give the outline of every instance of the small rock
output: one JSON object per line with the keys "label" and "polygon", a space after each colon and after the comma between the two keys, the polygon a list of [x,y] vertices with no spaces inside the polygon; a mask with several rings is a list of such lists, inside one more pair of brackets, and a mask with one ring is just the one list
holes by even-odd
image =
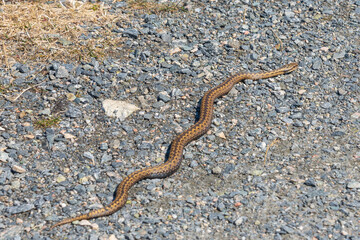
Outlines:
{"label": "small rock", "polygon": [[78,221],[77,223],[73,223],[75,224],[83,226],[91,226],[91,222],[87,220],[80,220],[82,221]]}
{"label": "small rock", "polygon": [[158,99],[161,100],[166,103],[170,101],[171,99],[169,95],[166,91],[163,91],[159,93]]}
{"label": "small rock", "polygon": [[344,95],[348,92],[347,91],[341,88],[339,89],[338,89],[337,93],[340,95]]}
{"label": "small rock", "polygon": [[34,204],[25,204],[18,206],[8,207],[7,210],[10,214],[16,214],[29,211],[35,208]]}
{"label": "small rock", "polygon": [[120,146],[120,140],[116,139],[114,141],[110,143],[110,146],[115,149],[118,149]]}
{"label": "small rock", "polygon": [[293,120],[287,117],[285,117],[281,119],[282,121],[288,124],[292,124],[293,122]]}
{"label": "small rock", "polygon": [[295,17],[295,13],[289,10],[285,10],[285,12],[284,13],[287,18],[291,18]]}
{"label": "small rock", "polygon": [[9,158],[9,154],[5,152],[0,152],[0,161],[3,162],[7,162],[7,161]]}
{"label": "small rock", "polygon": [[51,149],[53,145],[55,137],[55,134],[53,129],[52,128],[48,128],[45,130],[46,138],[48,143],[49,149]]}
{"label": "small rock", "polygon": [[288,107],[279,107],[275,109],[277,111],[275,112],[281,113],[285,113],[290,111],[290,108]]}
{"label": "small rock", "polygon": [[112,160],[112,155],[106,153],[105,152],[101,158],[101,163],[104,163]]}
{"label": "small rock", "polygon": [[339,59],[344,58],[345,54],[346,54],[345,50],[340,51],[342,52],[338,52],[334,53],[333,58],[335,59]]}
{"label": "small rock", "polygon": [[265,149],[266,151],[266,143],[265,142],[261,142],[255,145],[257,146],[257,147],[264,151]]}
{"label": "small rock", "polygon": [[62,182],[66,180],[66,179],[67,178],[62,175],[58,175],[56,179],[57,184],[58,183]]}
{"label": "small rock", "polygon": [[235,220],[234,224],[237,226],[239,226],[244,222],[245,218],[244,217],[240,217],[236,220]]}
{"label": "small rock", "polygon": [[310,178],[308,179],[303,183],[307,186],[314,187],[316,187],[316,183],[314,179],[312,178]]}
{"label": "small rock", "polygon": [[250,174],[254,176],[259,176],[264,172],[261,170],[253,170]]}
{"label": "small rock", "polygon": [[99,230],[99,225],[95,223],[93,223],[90,225],[93,230]]}
{"label": "small rock", "polygon": [[217,210],[222,211],[224,211],[225,207],[225,206],[221,201],[217,206]]}
{"label": "small rock", "polygon": [[172,39],[171,34],[166,33],[162,33],[164,34],[161,34],[161,39],[165,42],[171,42]]}
{"label": "small rock", "polygon": [[292,114],[289,118],[294,119],[302,119],[303,117],[302,118],[302,114],[303,113],[300,112]]}
{"label": "small rock", "polygon": [[12,171],[19,173],[24,173],[27,171],[25,169],[19,166],[15,165],[12,166]]}
{"label": "small rock", "polygon": [[[178,47],[174,47],[176,48],[170,49],[169,54],[171,55],[181,52],[181,49]],[[167,67],[169,65],[166,65],[165,61],[163,66],[162,64],[163,67]],[[169,67],[170,69],[170,66]]]}
{"label": "small rock", "polygon": [[29,67],[25,64],[21,64],[21,65],[17,67],[17,70],[21,73],[27,73],[29,71]]}
{"label": "small rock", "polygon": [[333,105],[329,102],[324,102],[326,103],[322,103],[321,106],[322,108],[327,109],[331,108],[332,106]]}
{"label": "small rock", "polygon": [[196,160],[192,160],[190,164],[190,167],[194,168],[198,166],[198,162]]}
{"label": "small rock", "polygon": [[131,114],[135,111],[139,110],[141,108],[139,108],[135,105],[127,103],[127,102],[111,100],[109,99],[107,99],[103,101],[103,107],[107,116],[119,118],[122,121]]}
{"label": "small rock", "polygon": [[222,138],[222,139],[226,139],[226,137],[224,133],[222,132],[218,133],[216,133],[216,136]]}
{"label": "small rock", "polygon": [[111,236],[110,234],[109,240],[117,240],[116,236],[113,234]]}
{"label": "small rock", "polygon": [[103,141],[100,145],[100,150],[103,150],[104,151],[108,149],[108,143],[104,142]]}
{"label": "small rock", "polygon": [[354,182],[350,182],[347,184],[347,188],[350,189],[360,189],[360,182],[352,181]]}
{"label": "small rock", "polygon": [[356,112],[352,114],[351,117],[351,118],[356,119],[360,118],[360,112]]}
{"label": "small rock", "polygon": [[57,78],[65,78],[69,77],[69,73],[67,69],[63,66],[59,66],[59,67],[55,75]]}
{"label": "small rock", "polygon": [[259,54],[253,53],[251,54],[250,55],[250,59],[255,61],[256,60],[257,60],[259,56],[257,55]]}
{"label": "small rock", "polygon": [[336,131],[332,133],[331,136],[344,136],[345,134],[345,132],[341,131]]}
{"label": "small rock", "polygon": [[140,34],[138,30],[134,29],[127,29],[123,31],[123,34],[128,36],[134,39],[137,39],[139,35]]}
{"label": "small rock", "polygon": [[50,115],[51,113],[51,112],[50,108],[46,108],[44,109],[40,111],[39,110],[39,115]]}
{"label": "small rock", "polygon": [[76,136],[73,135],[69,133],[64,133],[63,135],[65,139],[69,139],[72,140],[76,139]]}
{"label": "small rock", "polygon": [[171,186],[171,182],[167,180],[165,180],[163,184],[163,188],[166,189],[170,188]]}
{"label": "small rock", "polygon": [[68,100],[72,102],[73,101],[77,98],[76,97],[74,93],[67,93],[66,96]]}
{"label": "small rock", "polygon": [[317,70],[319,70],[321,68],[322,64],[322,60],[320,58],[316,58],[318,59],[315,59],[312,65],[312,69]]}
{"label": "small rock", "polygon": [[294,233],[294,230],[290,227],[286,226],[282,226],[281,229],[282,230],[287,233],[290,234]]}
{"label": "small rock", "polygon": [[18,180],[14,180],[16,181],[11,182],[11,188],[14,189],[19,189],[21,184],[22,183]]}
{"label": "small rock", "polygon": [[82,114],[81,110],[78,109],[78,108],[71,104],[72,105],[69,105],[68,111],[64,114],[68,117],[73,118],[78,118],[82,116]]}
{"label": "small rock", "polygon": [[83,156],[91,160],[94,160],[95,158],[92,153],[88,152],[84,152]]}
{"label": "small rock", "polygon": [[215,166],[212,170],[212,173],[215,174],[220,174],[222,170],[218,165],[216,168]]}

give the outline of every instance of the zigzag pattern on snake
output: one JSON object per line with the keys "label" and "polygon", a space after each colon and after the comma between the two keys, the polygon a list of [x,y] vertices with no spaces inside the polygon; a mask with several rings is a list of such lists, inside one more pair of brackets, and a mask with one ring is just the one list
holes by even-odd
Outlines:
{"label": "zigzag pattern on snake", "polygon": [[67,218],[51,226],[49,229],[78,220],[89,219],[110,215],[117,211],[124,206],[127,200],[129,189],[137,182],[146,178],[163,178],[171,175],[179,169],[181,163],[183,150],[186,145],[206,133],[209,128],[210,128],[213,114],[213,104],[215,99],[228,93],[235,84],[246,79],[250,79],[255,80],[268,78],[289,73],[298,68],[298,63],[291,63],[279,68],[271,71],[259,73],[239,73],[232,76],[227,79],[222,83],[206,92],[201,100],[199,120],[193,125],[191,127],[180,134],[174,139],[171,145],[168,159],[169,160],[160,165],[138,170],[125,177],[121,183],[117,187],[115,199],[108,205],[102,208],[74,217]]}

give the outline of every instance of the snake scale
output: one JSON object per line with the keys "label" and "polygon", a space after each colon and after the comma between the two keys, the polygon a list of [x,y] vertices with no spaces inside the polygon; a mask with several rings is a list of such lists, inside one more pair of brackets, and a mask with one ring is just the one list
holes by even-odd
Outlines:
{"label": "snake scale", "polygon": [[279,68],[271,71],[258,73],[238,73],[228,78],[222,83],[206,92],[201,100],[200,113],[198,121],[188,129],[183,132],[176,137],[171,144],[168,160],[162,164],[135,171],[128,176],[124,178],[117,188],[115,198],[110,204],[102,208],[74,217],[67,218],[57,223],[50,227],[50,230],[58,226],[78,220],[89,219],[110,215],[117,211],[124,206],[127,200],[129,189],[136,183],[141,180],[148,178],[164,178],[169,176],[176,172],[180,166],[182,159],[183,150],[186,145],[206,133],[209,128],[210,128],[213,114],[214,102],[215,99],[228,93],[233,87],[237,83],[246,79],[250,79],[255,80],[268,78],[289,73],[297,69],[298,65],[297,63],[291,63]]}

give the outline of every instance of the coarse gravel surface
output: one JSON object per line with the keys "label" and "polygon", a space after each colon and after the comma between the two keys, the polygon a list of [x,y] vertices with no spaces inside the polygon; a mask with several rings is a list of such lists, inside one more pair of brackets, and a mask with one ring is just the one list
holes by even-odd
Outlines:
{"label": "coarse gravel surface", "polygon": [[[100,62],[94,59],[90,62],[50,62],[41,66],[19,63],[12,66],[12,74],[6,68],[0,68],[0,85],[12,83],[0,98],[0,239],[284,239],[360,239],[360,109],[359,104],[360,50],[360,1],[311,0],[293,1],[187,1],[184,12],[141,13],[133,15],[129,24],[117,23],[112,31],[124,37],[124,45],[115,50],[119,54]],[[64,225],[49,231],[48,227],[59,220],[98,208],[112,201],[116,187],[125,176],[138,169],[162,163],[171,142],[175,136],[193,124],[197,116],[199,101],[205,92],[236,72],[270,70],[291,62],[299,62],[299,68],[290,74],[264,80],[240,83],[226,96],[216,100],[212,127],[206,135],[188,145],[184,152],[184,159],[180,170],[168,178],[141,181],[132,188],[127,205],[111,216]],[[107,99],[125,101],[141,108],[124,119],[106,116],[101,102]],[[113,14],[127,14],[126,2],[107,2]],[[52,117],[59,123],[39,129],[37,121]],[[10,98],[35,85],[14,101]]]}

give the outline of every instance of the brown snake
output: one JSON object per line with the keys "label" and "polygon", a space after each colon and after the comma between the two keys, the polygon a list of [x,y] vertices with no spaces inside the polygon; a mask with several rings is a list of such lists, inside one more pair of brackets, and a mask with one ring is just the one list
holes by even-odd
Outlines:
{"label": "brown snake", "polygon": [[179,169],[181,163],[183,150],[186,145],[206,133],[209,128],[210,128],[213,114],[213,104],[215,99],[228,93],[236,83],[246,79],[250,79],[255,80],[268,78],[283,74],[289,73],[297,69],[298,65],[297,63],[290,63],[278,69],[266,72],[258,73],[239,73],[232,76],[219,85],[211,89],[205,93],[201,101],[199,120],[188,129],[177,136],[172,143],[170,149],[168,160],[160,165],[147,168],[135,171],[125,178],[117,187],[115,199],[108,205],[102,208],[74,217],[67,218],[51,226],[49,229],[78,220],[89,219],[110,215],[117,211],[124,206],[127,200],[129,189],[137,182],[146,178],[163,178],[171,175]]}

